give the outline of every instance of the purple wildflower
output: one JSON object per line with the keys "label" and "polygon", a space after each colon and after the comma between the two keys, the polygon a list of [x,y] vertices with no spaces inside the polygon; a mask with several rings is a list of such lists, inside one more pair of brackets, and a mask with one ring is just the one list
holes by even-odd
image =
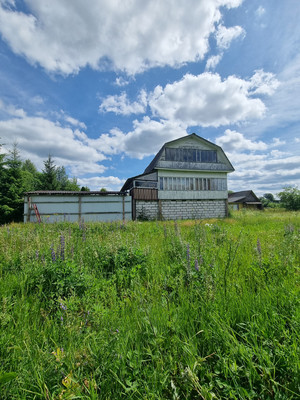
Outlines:
{"label": "purple wildflower", "polygon": [[66,311],[67,309],[67,307],[62,303],[60,303],[60,306],[62,310]]}
{"label": "purple wildflower", "polygon": [[65,244],[65,239],[63,235],[61,233],[60,242],[60,256],[61,260],[64,260]]}
{"label": "purple wildflower", "polygon": [[195,260],[195,270],[198,271],[199,271],[199,265],[197,257]]}
{"label": "purple wildflower", "polygon": [[190,252],[189,243],[187,246],[187,260],[189,266],[190,263]]}
{"label": "purple wildflower", "polygon": [[259,255],[260,257],[262,252],[261,248],[261,244],[259,238],[257,240],[257,251]]}
{"label": "purple wildflower", "polygon": [[165,223],[163,227],[164,231],[164,237],[167,238],[167,229]]}
{"label": "purple wildflower", "polygon": [[54,249],[53,244],[51,244],[51,254],[52,262],[55,262],[56,260],[56,255]]}
{"label": "purple wildflower", "polygon": [[36,260],[39,260],[39,252],[40,251],[36,250]]}

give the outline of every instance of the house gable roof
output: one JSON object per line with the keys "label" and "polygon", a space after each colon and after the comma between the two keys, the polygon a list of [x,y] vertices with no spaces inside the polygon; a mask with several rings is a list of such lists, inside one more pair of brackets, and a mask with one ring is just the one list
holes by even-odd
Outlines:
{"label": "house gable roof", "polygon": [[[221,154],[224,160],[223,167],[224,165],[223,171],[230,172],[234,171],[234,167],[232,165],[221,147],[199,136],[194,133],[177,139],[172,141],[166,142],[159,151],[149,165],[145,169],[144,173],[148,173],[156,169],[162,168],[160,161],[164,151],[168,147],[175,147],[182,142],[183,144],[187,141],[194,140],[200,143],[213,150],[215,150]],[[200,171],[203,168],[199,168]]]}

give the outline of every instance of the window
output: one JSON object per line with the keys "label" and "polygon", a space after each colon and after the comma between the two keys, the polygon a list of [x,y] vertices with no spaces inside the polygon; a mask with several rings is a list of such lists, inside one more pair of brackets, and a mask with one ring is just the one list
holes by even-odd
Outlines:
{"label": "window", "polygon": [[159,184],[160,190],[177,191],[223,191],[227,190],[227,180],[223,178],[194,178],[188,177],[184,178],[176,177],[160,177]]}
{"label": "window", "polygon": [[156,181],[136,180],[134,182],[134,187],[140,187],[149,188],[153,188],[157,189],[157,183]]}
{"label": "window", "polygon": [[203,150],[188,148],[165,148],[165,160],[168,161],[189,162],[206,163],[217,163],[217,152],[214,150]]}

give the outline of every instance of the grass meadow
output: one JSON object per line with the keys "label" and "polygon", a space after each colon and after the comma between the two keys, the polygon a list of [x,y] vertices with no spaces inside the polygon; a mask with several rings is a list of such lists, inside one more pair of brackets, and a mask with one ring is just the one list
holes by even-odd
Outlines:
{"label": "grass meadow", "polygon": [[154,399],[299,399],[299,309],[300,213],[283,212],[247,212],[223,220],[109,223],[12,224],[0,227],[0,394],[1,400],[24,399]]}

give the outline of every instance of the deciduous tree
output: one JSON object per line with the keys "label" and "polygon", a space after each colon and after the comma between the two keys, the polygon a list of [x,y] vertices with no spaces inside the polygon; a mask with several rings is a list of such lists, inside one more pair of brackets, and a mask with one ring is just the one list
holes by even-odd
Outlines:
{"label": "deciduous tree", "polygon": [[288,210],[295,211],[300,210],[300,190],[296,187],[292,187],[290,186],[285,188],[282,192],[278,193],[278,196],[283,207],[287,209]]}

